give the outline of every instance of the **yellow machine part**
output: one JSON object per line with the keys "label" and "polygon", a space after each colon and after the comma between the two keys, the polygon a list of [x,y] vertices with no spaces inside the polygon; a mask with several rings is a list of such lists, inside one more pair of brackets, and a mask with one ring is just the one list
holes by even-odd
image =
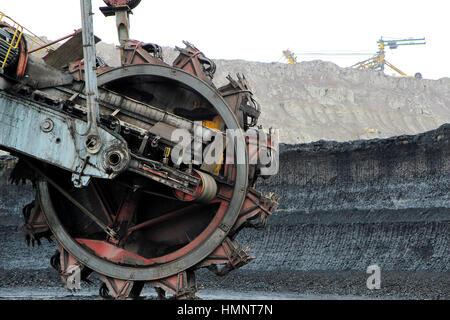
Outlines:
{"label": "yellow machine part", "polygon": [[[223,122],[220,116],[215,116],[212,121],[203,121],[203,126],[207,127],[211,129],[218,130],[220,131],[221,130],[223,126]],[[222,153],[221,161],[214,167],[210,173],[217,176],[220,174],[220,170],[221,170],[224,158],[224,156]]]}

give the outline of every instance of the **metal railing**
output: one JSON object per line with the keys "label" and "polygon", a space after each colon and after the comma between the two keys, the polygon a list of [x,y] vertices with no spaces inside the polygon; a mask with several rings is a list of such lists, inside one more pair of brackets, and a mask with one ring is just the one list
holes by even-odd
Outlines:
{"label": "metal railing", "polygon": [[0,11],[0,23],[12,36],[9,40],[8,38],[4,39],[0,38],[0,41],[7,45],[8,49],[5,57],[1,57],[0,63],[2,70],[5,66],[8,58],[12,50],[16,50],[20,44],[20,40],[24,37],[27,42],[28,51],[31,52],[36,48],[42,48],[36,51],[39,57],[44,50],[46,54],[52,50],[56,50],[52,46],[48,46],[46,41],[39,37],[29,30],[8,16],[4,13]]}

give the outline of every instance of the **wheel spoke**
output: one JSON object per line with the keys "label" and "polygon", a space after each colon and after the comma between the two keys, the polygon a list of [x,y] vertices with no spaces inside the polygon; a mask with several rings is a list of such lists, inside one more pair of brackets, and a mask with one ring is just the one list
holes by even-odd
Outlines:
{"label": "wheel spoke", "polygon": [[92,181],[92,186],[93,192],[96,197],[107,220],[108,225],[112,227],[114,216],[112,215],[112,211],[109,204],[106,200],[102,192],[95,181]]}
{"label": "wheel spoke", "polygon": [[89,218],[108,234],[110,237],[114,238],[118,237],[115,231],[105,224],[91,212],[74,198],[59,185],[46,175],[39,169],[30,162],[25,160],[28,166],[31,168],[57,190],[75,206],[86,216]]}
{"label": "wheel spoke", "polygon": [[147,221],[134,226],[128,229],[124,240],[130,236],[134,231],[152,226],[153,226],[171,219],[187,213],[188,212],[192,211],[201,207],[201,205],[199,204],[194,204],[187,207],[181,208],[181,209],[166,213],[156,218],[151,219]]}

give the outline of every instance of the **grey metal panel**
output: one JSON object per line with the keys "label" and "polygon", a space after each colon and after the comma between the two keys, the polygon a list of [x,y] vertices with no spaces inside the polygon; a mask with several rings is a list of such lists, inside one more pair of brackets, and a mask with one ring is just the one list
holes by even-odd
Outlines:
{"label": "grey metal panel", "polygon": [[[111,178],[115,176],[107,173],[107,169],[104,164],[106,151],[109,147],[116,146],[126,149],[126,142],[116,137],[104,130],[100,130],[105,147],[96,156],[87,152],[84,142],[85,137],[79,134],[85,132],[87,125],[84,121],[72,118],[60,112],[42,106],[34,102],[10,95],[0,91],[0,145],[10,149],[73,172],[88,176],[100,178]],[[90,160],[85,164],[86,157]]]}
{"label": "grey metal panel", "polygon": [[63,72],[48,65],[40,58],[34,57],[31,54],[28,58],[28,61],[26,71],[26,76],[23,80],[23,83],[37,89],[48,88],[48,87],[68,85],[72,83],[74,79],[72,75],[66,72]]}

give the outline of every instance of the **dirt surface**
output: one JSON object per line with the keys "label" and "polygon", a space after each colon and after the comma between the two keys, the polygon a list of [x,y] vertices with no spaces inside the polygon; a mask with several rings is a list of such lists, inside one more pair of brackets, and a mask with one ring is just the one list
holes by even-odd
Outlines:
{"label": "dirt surface", "polygon": [[[264,267],[269,261],[258,248],[253,252],[259,257],[251,265],[235,271],[224,277],[218,277],[206,270],[200,270],[197,274],[198,285],[202,288],[198,294],[201,298],[212,299],[348,299],[450,299],[450,272],[410,271],[381,271],[381,290],[367,290],[366,281],[369,276],[365,268],[360,270],[327,270],[303,271],[301,264],[296,268],[289,264],[282,266],[284,260],[278,260],[278,269],[268,270]],[[56,271],[49,267],[49,260],[56,248],[54,244],[45,243],[40,247],[28,248],[23,241],[21,230],[14,230],[0,230],[1,239],[3,246],[0,256],[0,299],[99,299],[98,292],[100,282],[95,276],[91,278],[93,285],[82,284],[82,292],[73,295],[64,289]],[[143,295],[151,297],[156,296],[152,288],[145,288]],[[283,246],[278,246],[279,253],[287,252]],[[272,237],[273,242],[279,241]],[[343,253],[348,249],[343,248]],[[295,255],[291,260],[296,260]]]}
{"label": "dirt surface", "polygon": [[[408,272],[382,272],[381,290],[368,290],[366,284],[368,275],[363,271],[344,271],[338,272],[314,271],[308,272],[287,270],[270,271],[238,270],[222,278],[218,278],[206,271],[199,272],[197,276],[198,284],[203,288],[198,292],[198,296],[207,299],[224,299],[228,300],[249,299],[281,299],[285,300],[296,299],[446,299],[450,299],[450,273]],[[0,291],[0,299],[101,299],[98,295],[99,280],[94,279],[94,285],[83,285],[81,293],[71,294],[63,288],[56,272],[50,269],[32,270],[0,270],[0,280],[2,284]],[[155,292],[150,288],[145,288],[142,295],[155,299]]]}

